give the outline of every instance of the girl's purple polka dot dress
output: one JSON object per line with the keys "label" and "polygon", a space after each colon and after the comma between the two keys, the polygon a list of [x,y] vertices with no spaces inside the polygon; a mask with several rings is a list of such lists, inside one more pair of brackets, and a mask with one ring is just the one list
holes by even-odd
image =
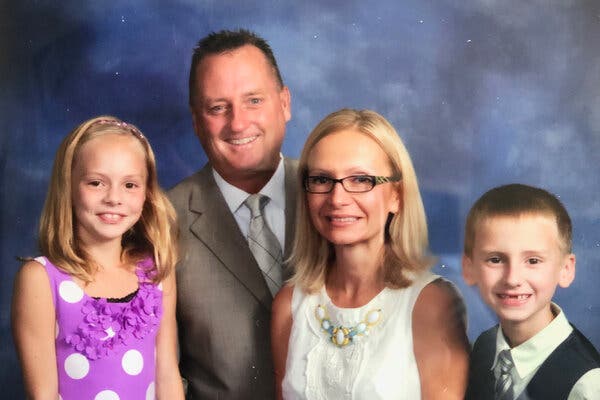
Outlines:
{"label": "girl's purple polka dot dress", "polygon": [[105,400],[155,400],[155,342],[162,312],[162,293],[161,286],[152,284],[151,279],[153,268],[153,262],[149,257],[138,264],[136,272],[139,282],[139,290],[128,302],[109,302],[105,299],[91,298],[72,280],[71,276],[61,271],[45,257],[39,257],[35,259],[44,266],[49,276],[56,313],[56,351],[59,386],[59,399],[64,400],[78,399]]}

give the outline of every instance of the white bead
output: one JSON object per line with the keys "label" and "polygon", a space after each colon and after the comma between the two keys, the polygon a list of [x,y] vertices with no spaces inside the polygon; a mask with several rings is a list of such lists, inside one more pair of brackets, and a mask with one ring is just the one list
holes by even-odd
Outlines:
{"label": "white bead", "polygon": [[366,329],[367,326],[366,325],[363,321],[356,326],[356,331],[359,333],[363,333]]}
{"label": "white bead", "polygon": [[327,320],[323,320],[322,323],[322,327],[324,330],[328,330],[330,327],[331,326],[329,321]]}
{"label": "white bead", "polygon": [[336,343],[339,345],[343,344],[344,340],[344,333],[341,329],[337,331],[336,336]]}
{"label": "white bead", "polygon": [[378,310],[372,310],[374,311],[370,311],[367,315],[367,319],[366,320],[369,325],[376,323],[379,320],[380,316],[380,311]]}
{"label": "white bead", "polygon": [[321,320],[325,317],[325,311],[323,307],[322,306],[318,306],[316,311],[318,319]]}

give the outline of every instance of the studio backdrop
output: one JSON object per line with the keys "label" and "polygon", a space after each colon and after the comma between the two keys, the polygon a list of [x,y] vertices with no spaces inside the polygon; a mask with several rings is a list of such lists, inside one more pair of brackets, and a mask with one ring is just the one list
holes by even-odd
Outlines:
{"label": "studio backdrop", "polygon": [[17,256],[37,256],[36,231],[55,152],[62,138],[79,123],[95,115],[110,114],[138,125],[156,151],[161,186],[168,188],[203,165],[207,160],[194,134],[187,102],[187,84],[191,52],[198,39],[214,30],[251,28],[270,42],[292,96],[292,119],[288,126],[282,153],[297,158],[309,132],[325,115],[342,107],[374,109],[391,121],[407,145],[415,165],[427,212],[432,251],[440,258],[435,270],[455,283],[463,293],[467,306],[470,340],[497,321],[472,288],[465,286],[459,273],[464,219],[473,201],[491,187],[515,181],[542,187],[557,195],[567,207],[574,224],[574,250],[577,256],[577,276],[570,288],[557,291],[555,298],[571,321],[600,348],[600,58],[600,2],[593,0],[568,1],[562,0],[481,0],[279,1],[227,1],[195,0],[149,1],[3,1],[0,5],[0,346],[0,398],[23,398],[19,366],[10,333],[10,301],[14,276],[19,267]]}

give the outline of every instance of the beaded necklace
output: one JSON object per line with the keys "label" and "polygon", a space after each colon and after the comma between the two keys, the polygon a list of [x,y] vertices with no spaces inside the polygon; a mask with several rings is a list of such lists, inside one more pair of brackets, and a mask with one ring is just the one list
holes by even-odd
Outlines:
{"label": "beaded necklace", "polygon": [[331,342],[338,347],[344,347],[354,342],[360,336],[368,335],[369,329],[379,323],[382,318],[382,309],[374,309],[368,312],[363,320],[356,325],[351,327],[347,327],[340,325],[334,326],[328,316],[327,310],[324,305],[319,304],[315,310],[315,316],[319,322],[321,329],[328,334]]}

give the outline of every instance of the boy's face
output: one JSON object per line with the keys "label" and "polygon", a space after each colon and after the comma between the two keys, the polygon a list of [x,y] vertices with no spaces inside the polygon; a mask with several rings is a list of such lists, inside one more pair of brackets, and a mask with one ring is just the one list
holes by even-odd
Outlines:
{"label": "boy's face", "polygon": [[567,288],[575,277],[575,255],[564,253],[556,221],[549,216],[537,214],[526,214],[519,216],[503,216],[486,218],[476,227],[472,255],[463,255],[463,276],[467,284],[478,286],[482,298],[497,314],[503,329],[518,328],[522,334],[533,335],[545,327],[554,318],[549,305],[557,285]]}

